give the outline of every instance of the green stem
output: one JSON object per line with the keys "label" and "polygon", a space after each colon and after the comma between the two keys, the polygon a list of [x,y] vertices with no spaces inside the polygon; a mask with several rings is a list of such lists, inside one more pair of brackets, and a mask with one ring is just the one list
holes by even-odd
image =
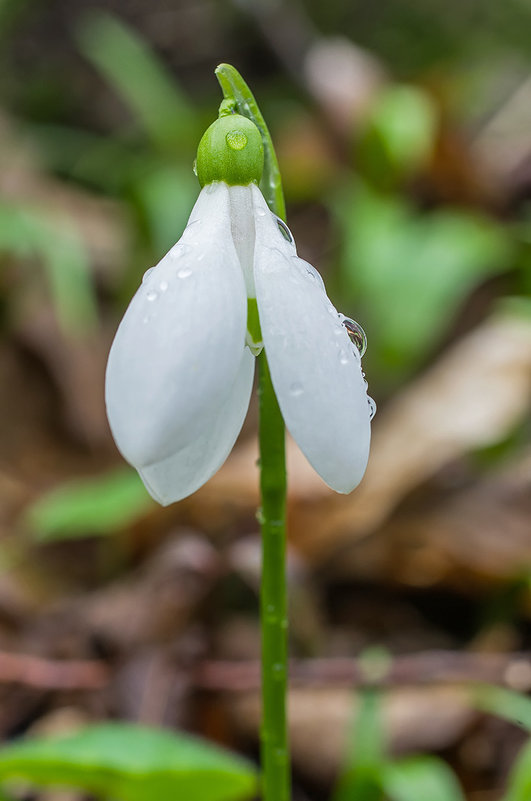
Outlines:
{"label": "green stem", "polygon": [[[262,647],[262,707],[261,748],[264,801],[289,801],[291,794],[290,768],[287,729],[286,706],[288,639],[286,572],[285,558],[286,546],[286,499],[285,428],[272,383],[265,350],[258,356],[259,374],[259,427],[262,554],[262,573],[260,603]],[[273,145],[266,123],[248,86],[232,65],[222,64],[215,70],[227,104],[255,123],[261,133],[264,146],[264,170],[260,187],[271,210],[284,220],[286,216],[280,173]]]}
{"label": "green stem", "polygon": [[286,712],[287,656],[287,598],[285,560],[286,528],[285,521],[286,499],[286,479],[284,423],[272,384],[265,351],[259,357],[259,396],[260,418],[259,426],[261,509],[262,553],[261,610],[262,661],[262,722],[261,733],[263,781],[263,797],[265,801],[287,801],[290,797],[290,780]]}

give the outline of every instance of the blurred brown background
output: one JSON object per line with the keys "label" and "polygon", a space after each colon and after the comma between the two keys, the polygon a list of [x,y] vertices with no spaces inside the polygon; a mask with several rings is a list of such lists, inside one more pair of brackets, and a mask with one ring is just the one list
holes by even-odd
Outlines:
{"label": "blurred brown background", "polygon": [[117,453],[106,424],[102,390],[106,355],[119,319],[142,274],[179,238],[199,189],[191,168],[197,144],[222,100],[212,71],[221,60],[235,65],[251,85],[273,134],[283,175],[289,219],[300,253],[321,271],[337,308],[363,323],[370,344],[363,364],[377,405],[370,466],[361,487],[348,497],[333,494],[316,476],[292,443],[288,442],[292,687],[290,700],[296,799],[325,799],[340,769],[361,678],[360,654],[376,647],[391,659],[382,703],[389,747],[392,753],[437,752],[456,770],[470,801],[498,799],[524,734],[517,727],[477,711],[469,697],[471,682],[486,680],[526,693],[531,687],[530,569],[531,191],[531,7],[524,0],[455,2],[409,0],[301,2],[47,2],[3,0],[0,13],[0,735],[6,739],[28,731],[61,730],[87,720],[115,717],[192,730],[256,755],[259,546],[257,522],[256,413],[254,402],[239,443],[223,469],[193,497],[166,509],[158,508]]}

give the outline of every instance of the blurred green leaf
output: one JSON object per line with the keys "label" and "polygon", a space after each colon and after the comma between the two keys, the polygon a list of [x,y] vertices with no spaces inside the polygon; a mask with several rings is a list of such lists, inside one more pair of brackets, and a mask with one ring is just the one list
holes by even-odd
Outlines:
{"label": "blurred green leaf", "polygon": [[387,88],[378,96],[358,140],[356,162],[360,171],[369,179],[380,187],[392,187],[396,181],[413,173],[424,165],[430,156],[433,149],[436,131],[437,114],[433,103],[426,93],[412,86],[393,85]]}
{"label": "blurred green leaf", "polygon": [[191,736],[120,723],[108,723],[91,726],[71,736],[22,740],[0,751],[0,778],[3,782],[14,779],[28,781],[38,786],[74,786],[116,801],[165,801],[172,798],[179,798],[188,801],[234,801],[251,797],[256,789],[256,776],[253,766],[242,759]]}
{"label": "blurred green leaf", "polygon": [[110,534],[132,523],[148,510],[153,503],[136,472],[130,469],[121,468],[103,476],[70,482],[51,491],[36,501],[26,512],[26,522],[37,541],[51,541],[97,535],[104,536]]}
{"label": "blurred green leaf", "polygon": [[361,183],[335,209],[344,239],[342,270],[346,289],[367,324],[371,361],[388,379],[399,377],[418,362],[432,348],[451,321],[457,309],[473,288],[488,276],[508,269],[511,251],[509,239],[501,227],[490,221],[466,212],[447,210],[423,215],[414,212],[406,202],[397,197],[383,197]]}
{"label": "blurred green leaf", "polygon": [[39,247],[47,273],[49,285],[59,321],[66,334],[80,334],[95,328],[97,324],[97,308],[87,254],[81,241],[74,231],[63,228],[59,236],[56,230],[44,230]]}
{"label": "blurred green leaf", "polygon": [[199,191],[199,185],[191,170],[186,170],[177,166],[162,165],[157,169],[148,170],[137,182],[133,190],[135,197],[138,201],[145,219],[151,244],[156,254],[162,256],[172,247],[182,234]]}
{"label": "blurred green leaf", "polygon": [[471,703],[478,709],[509,721],[530,732],[531,732],[531,698],[514,691],[492,685],[479,685],[472,690]]}
{"label": "blurred green leaf", "polygon": [[154,156],[131,145],[128,141],[117,137],[113,138],[59,125],[35,125],[30,128],[30,135],[39,149],[41,160],[49,169],[72,178],[81,183],[90,185],[111,193],[119,193],[125,189],[134,177],[151,166],[160,162],[160,156]]}
{"label": "blurred green leaf", "polygon": [[179,150],[195,148],[199,136],[198,123],[194,109],[180,90],[174,77],[170,75],[140,36],[116,18],[104,12],[92,12],[85,20],[79,31],[78,37],[83,53],[106,78],[132,110],[142,124],[154,144],[162,150],[176,154]]}
{"label": "blurred green leaf", "polygon": [[531,798],[531,740],[523,748],[520,752],[513,766],[508,779],[508,785],[507,792],[501,801],[529,801]]}
{"label": "blurred green leaf", "polygon": [[358,711],[356,715],[355,722],[345,766],[332,796],[332,801],[380,801],[382,797],[381,776],[384,763],[384,737],[381,716],[381,699],[378,690],[368,689],[360,693]]}
{"label": "blurred green leaf", "polygon": [[443,761],[435,757],[427,756],[420,756],[387,764],[383,771],[383,784],[386,794],[391,801],[465,801],[465,797],[453,772]]}
{"label": "blurred green leaf", "polygon": [[86,251],[80,238],[73,229],[65,224],[55,224],[41,215],[37,210],[17,204],[0,203],[0,250],[25,258],[35,257],[40,260],[46,272],[58,319],[66,334],[82,334],[94,328],[97,323],[97,306]]}

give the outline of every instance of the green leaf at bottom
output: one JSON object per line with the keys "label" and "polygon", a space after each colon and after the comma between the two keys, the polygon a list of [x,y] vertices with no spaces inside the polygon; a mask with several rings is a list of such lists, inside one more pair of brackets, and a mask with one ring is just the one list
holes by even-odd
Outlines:
{"label": "green leaf at bottom", "polygon": [[222,801],[239,801],[251,797],[256,790],[256,775],[253,766],[242,759],[205,742],[190,736],[123,723],[107,723],[90,726],[72,735],[58,738],[43,738],[22,740],[0,751],[0,781],[21,780],[40,786],[68,786],[81,788],[97,795],[117,801]]}

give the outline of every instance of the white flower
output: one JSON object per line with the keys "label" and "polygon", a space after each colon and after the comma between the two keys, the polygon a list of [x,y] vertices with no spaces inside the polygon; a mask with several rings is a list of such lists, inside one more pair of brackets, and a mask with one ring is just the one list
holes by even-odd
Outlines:
{"label": "white flower", "polygon": [[348,493],[360,482],[367,464],[370,438],[370,416],[360,357],[327,294],[318,271],[298,257],[289,231],[270,211],[257,185],[231,186],[219,181],[202,189],[181,239],[144,278],[119,327],[109,355],[106,377],[106,405],[112,433],[122,454],[139,472],[150,494],[163,505],[182,499],[201,487],[222,465],[233,447],[245,418],[252,389],[254,366],[247,329],[248,299],[256,298],[263,340],[277,397],[287,428],[316,471],[335,491]]}

